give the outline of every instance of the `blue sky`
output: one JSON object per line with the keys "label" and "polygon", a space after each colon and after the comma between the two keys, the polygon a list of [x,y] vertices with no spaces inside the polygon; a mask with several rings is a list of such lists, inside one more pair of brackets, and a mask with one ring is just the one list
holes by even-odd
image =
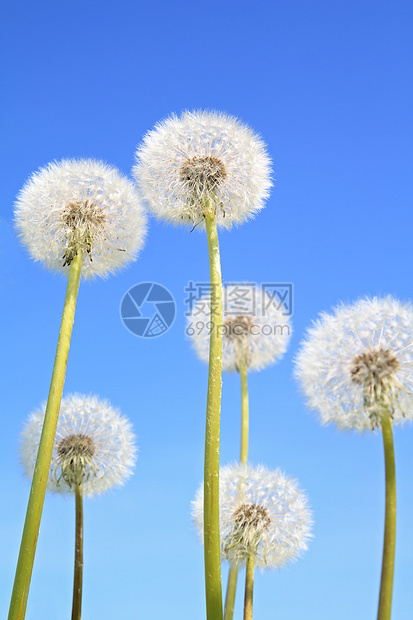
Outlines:
{"label": "blue sky", "polygon": [[[0,185],[0,283],[2,299],[3,405],[0,438],[0,487],[3,500],[0,521],[0,616],[6,617],[29,488],[18,465],[18,437],[27,414],[47,397],[66,282],[33,263],[13,232],[12,215],[14,198],[31,172],[55,159],[85,157],[101,158],[129,175],[136,146],[159,119],[186,109],[214,109],[236,115],[263,136],[274,164],[274,187],[266,208],[252,221],[220,235],[223,275],[226,281],[293,282],[295,294],[293,336],[287,355],[275,366],[250,376],[251,425],[250,460],[295,476],[308,495],[315,516],[314,538],[303,558],[284,570],[256,575],[254,618],[361,620],[375,617],[380,573],[384,501],[383,455],[380,435],[339,434],[334,428],[321,428],[315,416],[307,412],[292,375],[292,361],[305,330],[319,312],[366,295],[391,294],[405,302],[412,298],[412,42],[413,9],[410,2],[243,1],[171,2],[48,0],[38,3],[5,0],[1,7],[0,40],[2,59],[2,181]],[[94,393],[108,399],[132,420],[138,439],[140,456],[134,477],[121,489],[85,503],[84,618],[204,619],[203,555],[190,522],[189,504],[202,477],[207,367],[196,359],[185,336],[184,289],[188,282],[209,280],[206,235],[151,221],[147,242],[137,262],[116,276],[81,285],[64,392]],[[28,607],[27,620],[67,619],[71,607],[74,513],[72,500],[47,495]],[[413,557],[412,428],[395,429],[399,515],[394,600],[394,620],[409,620],[413,607]],[[121,298],[132,285],[147,281],[159,282],[170,290],[177,301],[177,317],[170,331],[156,340],[137,339],[124,328],[118,315]],[[238,458],[240,397],[237,375],[223,376],[222,464]],[[240,618],[242,589],[240,584],[236,612]]]}

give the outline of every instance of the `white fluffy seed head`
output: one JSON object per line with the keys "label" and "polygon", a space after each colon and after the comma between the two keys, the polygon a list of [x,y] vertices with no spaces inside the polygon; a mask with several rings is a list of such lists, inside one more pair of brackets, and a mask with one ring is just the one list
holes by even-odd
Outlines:
{"label": "white fluffy seed head", "polygon": [[235,223],[242,223],[263,207],[271,186],[271,163],[263,141],[248,127],[233,117],[222,113],[201,111],[187,112],[178,117],[173,115],[158,124],[144,138],[136,153],[136,164],[133,171],[144,199],[157,217],[175,224],[189,224],[204,228],[204,213],[207,206],[215,210],[217,225],[228,229]]}
{"label": "white fluffy seed head", "polygon": [[381,417],[384,411],[390,411],[393,424],[400,424],[413,417],[413,309],[410,304],[403,304],[391,297],[361,300],[350,306],[342,305],[335,309],[332,314],[323,314],[309,330],[296,359],[296,374],[310,407],[319,412],[322,424],[333,423],[341,430],[354,429],[361,432],[381,427]]}
{"label": "white fluffy seed head", "polygon": [[19,235],[34,259],[42,262],[53,271],[68,273],[70,264],[79,247],[83,253],[81,274],[84,279],[108,275],[135,258],[143,245],[146,232],[146,222],[140,198],[133,184],[115,169],[101,162],[92,160],[64,160],[50,164],[34,173],[21,190],[15,203],[15,220]]}
{"label": "white fluffy seed head", "polygon": [[[287,478],[280,470],[270,471],[262,466],[254,467],[248,464],[236,464],[221,468],[219,487],[221,555],[233,565],[243,565],[251,554],[255,557],[255,566],[262,568],[278,568],[299,557],[307,548],[307,542],[311,535],[312,519],[306,496],[299,488],[295,480]],[[203,512],[204,490],[201,484],[192,505],[193,520],[202,543],[203,540]]]}
{"label": "white fluffy seed head", "polygon": [[[52,493],[67,494],[74,493],[76,484],[82,484],[84,495],[91,496],[103,493],[115,486],[122,485],[132,474],[136,459],[135,437],[130,422],[107,402],[96,397],[74,394],[62,399],[47,486]],[[31,479],[33,475],[45,414],[45,402],[41,408],[32,413],[24,427],[21,438],[20,458],[26,476]]]}
{"label": "white fluffy seed head", "polygon": [[[260,370],[280,359],[287,349],[292,330],[290,322],[280,301],[269,295],[266,289],[257,286],[239,283],[229,285],[223,288],[223,320],[221,328],[223,339],[223,369],[228,372],[239,370],[244,364],[248,370]],[[189,315],[187,331],[190,336],[192,344],[199,358],[207,364],[209,360],[209,346],[211,327],[210,319],[211,313],[211,303],[210,296],[206,295],[196,300]]]}

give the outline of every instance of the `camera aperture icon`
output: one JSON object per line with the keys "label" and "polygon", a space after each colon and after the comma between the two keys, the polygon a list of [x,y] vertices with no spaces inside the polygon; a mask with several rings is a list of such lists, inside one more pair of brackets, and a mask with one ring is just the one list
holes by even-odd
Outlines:
{"label": "camera aperture icon", "polygon": [[134,285],[126,292],[121,302],[120,309],[121,320],[126,328],[133,334],[139,337],[146,338],[152,338],[157,337],[165,333],[173,324],[176,314],[176,304],[174,298],[168,289],[157,283],[149,282],[145,282]]}

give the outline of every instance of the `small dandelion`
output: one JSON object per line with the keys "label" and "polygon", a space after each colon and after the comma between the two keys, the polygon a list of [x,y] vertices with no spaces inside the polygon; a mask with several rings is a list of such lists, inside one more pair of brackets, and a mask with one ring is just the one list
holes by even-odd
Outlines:
{"label": "small dandelion", "polygon": [[[286,350],[291,332],[288,316],[284,316],[283,308],[269,296],[268,292],[263,287],[261,290],[254,285],[233,284],[224,288],[223,322],[221,328],[223,343],[222,368],[229,372],[238,371],[240,377],[241,395],[241,422],[240,463],[246,463],[248,459],[249,425],[248,371],[253,370],[260,370],[279,359]],[[200,360],[207,361],[209,352],[209,336],[211,305],[209,296],[204,296],[196,300],[189,317],[187,331]],[[238,569],[234,564],[230,569],[225,600],[225,620],[232,620],[236,589]],[[245,304],[245,300],[253,302]]]}
{"label": "small dandelion", "polygon": [[144,199],[157,217],[173,223],[204,227],[205,208],[214,208],[216,222],[219,227],[230,228],[234,223],[242,223],[263,207],[271,186],[271,163],[262,140],[248,127],[233,117],[222,113],[201,111],[186,111],[179,117],[173,115],[161,122],[145,136],[142,145],[137,149],[135,166],[133,170]]}
{"label": "small dandelion", "polygon": [[298,354],[296,362],[296,373],[308,401],[309,406],[320,413],[322,424],[335,423],[339,430],[354,429],[361,432],[381,428],[383,437],[386,487],[385,524],[381,580],[378,613],[378,620],[390,620],[391,614],[395,553],[396,527],[396,476],[392,426],[413,419],[413,309],[410,304],[403,304],[391,297],[361,300],[350,306],[341,305],[332,315],[323,314],[310,330]]}
{"label": "small dandelion", "polygon": [[[237,371],[243,366],[248,370],[260,370],[280,359],[287,349],[292,330],[289,318],[283,312],[283,308],[273,300],[265,289],[260,289],[253,285],[232,284],[223,289],[223,320],[221,328],[223,339],[223,370],[230,372]],[[210,297],[206,295],[196,300],[188,318],[187,332],[190,336],[192,344],[199,358],[203,361],[208,362],[209,356],[209,331],[211,311]],[[242,289],[242,293],[246,299],[254,299],[253,307],[240,309],[239,300],[235,294],[238,288]]]}
{"label": "small dandelion", "polygon": [[140,199],[132,183],[115,169],[101,162],[92,160],[63,160],[52,163],[33,174],[22,189],[16,200],[15,211],[16,226],[23,242],[27,247],[32,257],[54,271],[66,272],[77,252],[82,251],[82,278],[104,276],[115,271],[135,258],[142,246],[146,232],[146,224]]}
{"label": "small dandelion", "polygon": [[[108,403],[95,397],[73,394],[62,400],[60,414],[47,485],[47,489],[54,493],[75,495],[76,524],[74,578],[72,620],[81,620],[83,572],[83,496],[91,496],[103,493],[113,487],[123,484],[132,473],[136,460],[135,437],[129,421]],[[31,479],[35,467],[45,413],[45,404],[41,408],[32,413],[22,432],[20,455],[25,474]]]}
{"label": "small dandelion", "polygon": [[[89,497],[103,493],[115,486],[121,485],[132,473],[136,460],[135,438],[129,421],[107,402],[96,397],[74,394],[62,399],[47,485],[47,491],[60,494],[74,494],[76,485],[82,485],[84,495]],[[33,475],[45,413],[45,404],[40,408],[32,413],[22,433],[20,456],[26,476],[31,479]]]}
{"label": "small dandelion", "polygon": [[[299,488],[296,481],[285,476],[279,469],[271,471],[263,466],[254,467],[249,464],[236,464],[220,468],[220,516],[221,550],[222,557],[232,564],[243,565],[251,554],[255,559],[255,566],[264,569],[278,568],[296,559],[306,550],[312,523],[311,514],[306,497]],[[194,523],[202,541],[203,523],[203,485],[201,485],[192,504]]]}
{"label": "small dandelion", "polygon": [[[240,566],[246,565],[246,574],[244,608],[244,619],[248,620],[252,619],[254,571],[256,567],[263,569],[279,568],[296,559],[307,549],[307,542],[311,535],[312,518],[306,497],[299,488],[295,480],[287,478],[280,470],[270,471],[262,466],[254,467],[245,463],[223,467],[220,471],[220,520],[221,554],[237,572]],[[202,484],[192,504],[194,523],[201,537],[203,530],[203,503],[204,488]],[[228,598],[224,617],[232,617],[233,609],[233,600],[228,608]]]}

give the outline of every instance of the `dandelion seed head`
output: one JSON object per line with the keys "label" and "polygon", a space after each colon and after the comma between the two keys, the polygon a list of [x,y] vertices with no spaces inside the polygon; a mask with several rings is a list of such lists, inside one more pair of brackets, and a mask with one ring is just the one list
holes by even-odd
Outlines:
{"label": "dandelion seed head", "polygon": [[186,112],[179,117],[173,115],[158,124],[144,138],[136,153],[136,162],[133,172],[144,199],[158,218],[177,224],[188,224],[204,228],[204,211],[213,208],[218,226],[229,228],[235,223],[242,223],[263,207],[271,186],[271,163],[263,141],[248,127],[233,117],[222,113],[201,111]]}
{"label": "dandelion seed head", "polygon": [[[76,485],[82,484],[84,496],[90,496],[103,493],[115,486],[122,485],[132,473],[136,460],[135,438],[130,422],[107,402],[96,397],[73,394],[62,399],[47,486],[48,491],[61,494],[74,493]],[[32,479],[45,415],[45,404],[40,408],[32,413],[22,432],[20,456],[25,475]]]}
{"label": "dandelion seed head", "polygon": [[242,315],[238,315],[234,317],[225,317],[223,321],[224,331],[228,338],[236,342],[242,341],[243,339],[247,338],[250,331],[254,324],[254,319],[250,316]]}
{"label": "dandelion seed head", "polygon": [[[232,284],[223,288],[223,321],[220,327],[223,339],[223,370],[230,372],[239,370],[241,366],[246,366],[248,370],[260,370],[280,359],[287,349],[292,330],[289,318],[284,312],[284,308],[271,299],[266,291],[254,285],[238,285],[243,292],[244,298],[254,299],[254,304],[240,311],[238,296],[231,294],[237,290],[237,285]],[[209,346],[211,318],[211,303],[210,296],[205,295],[196,300],[188,317],[188,329],[193,347],[201,360],[208,363],[209,359]]]}
{"label": "dandelion seed head", "polygon": [[[243,565],[250,556],[255,556],[255,566],[262,568],[271,568],[280,567],[297,558],[307,549],[307,542],[311,535],[312,518],[306,497],[299,488],[295,480],[287,478],[280,470],[270,471],[262,466],[254,467],[249,464],[237,464],[220,468],[220,521],[221,553],[223,558],[236,565]],[[203,540],[203,505],[204,493],[202,484],[192,504],[193,519],[201,541]]]}
{"label": "dandelion seed head", "polygon": [[340,430],[354,429],[361,432],[381,427],[381,418],[384,411],[390,412],[393,424],[400,424],[413,417],[413,310],[410,304],[404,304],[390,297],[361,300],[352,305],[342,305],[334,310],[333,314],[322,314],[320,319],[309,330],[296,359],[296,374],[311,408],[319,411],[322,424],[335,423]]}
{"label": "dandelion seed head", "polygon": [[217,158],[209,156],[205,157],[198,157],[194,156],[186,160],[182,165],[180,171],[180,177],[182,182],[186,184],[190,193],[194,193],[201,197],[206,194],[212,194],[217,187],[224,182],[227,175],[223,162]]}
{"label": "dandelion seed head", "polygon": [[83,278],[108,275],[135,258],[143,244],[146,231],[146,223],[140,198],[132,183],[113,168],[101,162],[90,160],[64,160],[52,163],[33,174],[19,193],[15,206],[15,220],[19,235],[34,259],[43,262],[45,266],[55,271],[68,273],[68,268],[80,249],[83,253],[81,274]]}
{"label": "dandelion seed head", "polygon": [[268,509],[263,506],[255,504],[249,502],[245,502],[238,507],[232,515],[233,527],[230,533],[224,543],[225,552],[228,556],[239,553],[239,548],[243,549],[246,555],[256,555],[258,546],[265,533],[269,528],[271,524],[271,520]]}
{"label": "dandelion seed head", "polygon": [[61,477],[69,486],[82,484],[84,480],[86,467],[93,467],[93,459],[95,452],[95,446],[92,438],[87,435],[80,433],[64,436],[57,445],[57,456],[60,462],[61,472]]}

